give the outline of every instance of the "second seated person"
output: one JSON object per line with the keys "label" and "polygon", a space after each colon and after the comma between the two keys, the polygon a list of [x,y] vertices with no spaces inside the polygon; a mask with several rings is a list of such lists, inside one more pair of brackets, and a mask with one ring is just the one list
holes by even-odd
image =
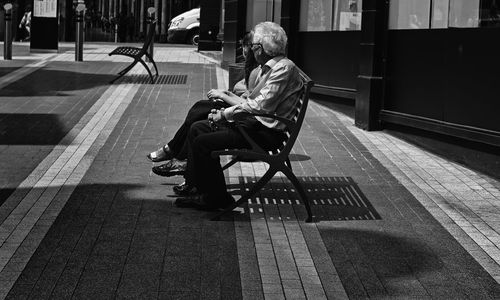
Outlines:
{"label": "second seated person", "polygon": [[[152,170],[156,175],[165,176],[183,175],[185,170],[187,155],[186,142],[187,134],[191,125],[196,121],[205,120],[212,109],[218,109],[224,107],[229,107],[244,102],[255,86],[255,82],[257,75],[257,62],[251,49],[252,36],[252,32],[248,32],[240,42],[242,46],[242,55],[244,59],[244,78],[235,84],[232,92],[214,89],[210,90],[207,94],[209,100],[201,100],[195,103],[189,110],[184,122],[177,131],[172,140],[159,149],[147,155],[147,158],[153,162],[158,162],[167,161],[166,163],[153,167]],[[182,190],[186,185],[179,185]]]}
{"label": "second seated person", "polygon": [[[185,175],[187,190],[196,189],[197,193],[193,195],[178,198],[175,203],[179,207],[186,207],[207,210],[222,209],[234,203],[232,196],[227,192],[225,180],[219,158],[210,157],[213,150],[249,148],[249,145],[238,129],[230,123],[237,122],[244,127],[249,136],[265,150],[272,150],[281,146],[286,136],[284,131],[285,125],[281,122],[271,118],[255,117],[242,119],[237,117],[246,113],[271,114],[290,119],[299,101],[300,91],[303,85],[298,69],[292,61],[285,57],[287,38],[285,31],[278,24],[270,22],[264,22],[256,25],[251,46],[256,60],[259,64],[255,88],[251,92],[246,100],[226,108],[213,109],[206,120],[197,121],[191,125],[187,139],[187,149],[188,153],[187,166]],[[179,193],[174,186],[174,192]]]}

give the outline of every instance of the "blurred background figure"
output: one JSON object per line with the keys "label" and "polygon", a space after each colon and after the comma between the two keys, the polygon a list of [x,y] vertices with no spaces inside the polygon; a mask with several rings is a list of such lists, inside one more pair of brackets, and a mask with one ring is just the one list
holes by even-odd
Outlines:
{"label": "blurred background figure", "polygon": [[19,27],[20,29],[24,29],[24,31],[21,35],[25,37],[24,38],[20,40],[24,41],[28,41],[30,40],[31,28],[31,16],[32,14],[30,5],[27,5],[23,17],[20,22]]}

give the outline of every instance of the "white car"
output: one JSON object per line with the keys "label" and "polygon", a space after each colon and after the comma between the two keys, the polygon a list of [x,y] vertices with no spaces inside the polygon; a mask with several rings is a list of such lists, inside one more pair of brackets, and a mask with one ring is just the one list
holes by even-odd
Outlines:
{"label": "white car", "polygon": [[196,8],[183,13],[173,18],[169,24],[167,35],[167,41],[171,43],[188,43],[197,46],[199,41],[200,12],[200,8]]}

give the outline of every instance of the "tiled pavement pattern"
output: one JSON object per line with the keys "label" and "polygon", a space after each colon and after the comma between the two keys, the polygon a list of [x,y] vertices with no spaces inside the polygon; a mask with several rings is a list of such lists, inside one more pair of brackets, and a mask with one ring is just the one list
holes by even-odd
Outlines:
{"label": "tiled pavement pattern", "polygon": [[[447,298],[494,299],[500,297],[498,262],[498,224],[499,187],[498,182],[432,155],[381,132],[364,132],[352,126],[352,120],[317,101],[312,102],[292,159],[293,169],[308,191],[318,223],[304,224],[305,211],[285,178],[277,177],[251,202],[245,212],[220,222],[209,222],[210,213],[174,208],[171,189],[181,178],[160,178],[151,174],[144,155],[172,135],[189,107],[213,86],[225,87],[228,75],[211,60],[189,48],[158,47],[154,55],[162,74],[188,75],[186,85],[106,84],[127,59],[106,56],[116,45],[87,45],[83,63],[75,63],[72,51],[45,58],[43,70],[31,71],[32,83],[50,81],[45,71],[71,70],[50,89],[39,84],[31,94],[24,91],[17,78],[1,89],[0,107],[5,114],[18,111],[27,115],[40,112],[57,116],[62,129],[40,131],[53,139],[49,143],[23,144],[16,140],[2,148],[2,158],[7,150],[18,153],[43,148],[43,155],[23,154],[22,158],[2,161],[14,174],[19,166],[30,164],[22,180],[13,181],[1,188],[17,188],[0,208],[0,296],[10,298],[93,298],[238,299]],[[357,214],[339,181],[347,178],[352,179],[376,214],[374,219],[344,221]],[[263,163],[242,163],[228,170],[229,187],[235,194],[266,170]],[[64,104],[77,108],[78,113],[57,109]],[[140,66],[135,72],[144,73]]]}

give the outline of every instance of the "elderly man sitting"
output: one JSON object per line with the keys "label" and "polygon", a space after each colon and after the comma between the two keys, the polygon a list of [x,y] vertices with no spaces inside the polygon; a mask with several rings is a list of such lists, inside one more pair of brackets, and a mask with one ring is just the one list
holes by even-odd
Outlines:
{"label": "elderly man sitting", "polygon": [[247,118],[242,121],[235,121],[239,115],[245,112],[254,113],[272,113],[285,118],[290,118],[299,99],[299,92],[302,87],[302,83],[298,70],[293,62],[285,57],[287,38],[285,31],[277,24],[270,22],[264,22],[255,26],[252,47],[256,60],[260,64],[256,87],[248,97],[246,102],[223,109],[211,111],[207,120],[195,122],[190,128],[187,141],[188,145],[188,159],[185,177],[187,185],[196,187],[198,194],[182,198],[178,198],[175,203],[179,207],[189,207],[208,210],[225,208],[234,202],[232,196],[227,192],[224,175],[218,158],[211,158],[211,151],[232,148],[246,148],[250,146],[237,129],[232,126],[233,121],[244,126],[249,136],[257,142],[263,149],[270,150],[275,149],[280,146],[285,138],[284,124],[274,119],[258,117]]}

